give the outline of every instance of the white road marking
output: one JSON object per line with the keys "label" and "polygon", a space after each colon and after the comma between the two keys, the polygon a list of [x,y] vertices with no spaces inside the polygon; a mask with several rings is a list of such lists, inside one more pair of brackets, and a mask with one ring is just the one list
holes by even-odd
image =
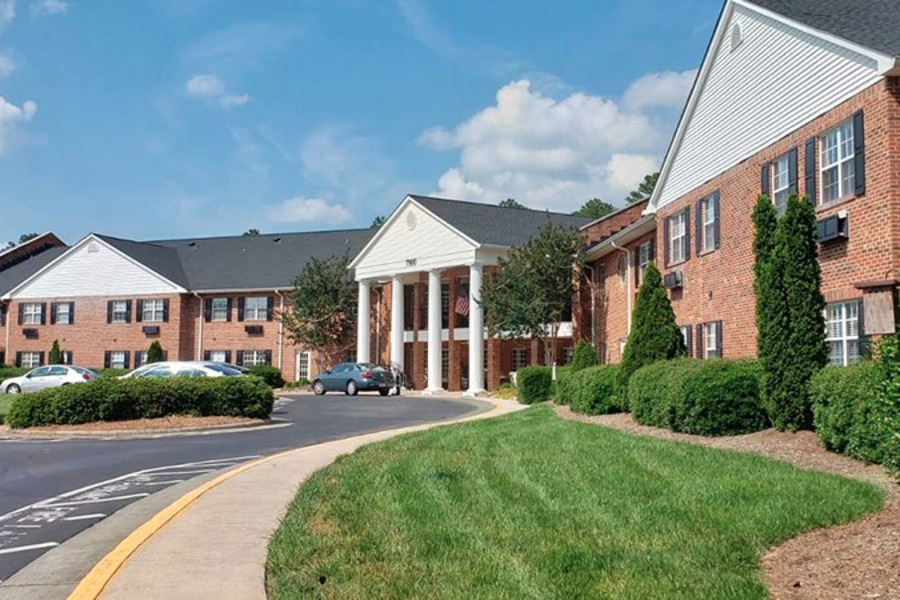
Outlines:
{"label": "white road marking", "polygon": [[63,521],[75,521],[95,519],[101,519],[106,517],[106,515],[102,513],[94,513],[92,514],[81,515],[70,517],[64,518]]}
{"label": "white road marking", "polygon": [[90,504],[112,502],[137,498],[141,498],[151,495],[145,492],[144,493],[140,493],[118,496],[85,500],[61,502],[48,505],[44,505],[48,508],[76,506]]}
{"label": "white road marking", "polygon": [[142,485],[149,486],[159,486],[180,483],[186,480],[182,479],[173,479],[175,480],[170,480],[146,483]]}
{"label": "white road marking", "polygon": [[12,548],[4,549],[0,549],[0,555],[9,554],[28,551],[49,548],[51,548],[59,545],[59,542],[45,542],[47,543],[42,543],[23,546]]}
{"label": "white road marking", "polygon": [[209,473],[216,470],[214,467],[209,469],[198,470],[178,471],[166,471],[161,474],[170,475],[197,475],[202,474]]}
{"label": "white road marking", "polygon": [[4,527],[9,528],[13,528],[30,529],[39,528],[42,526],[38,525],[7,525]]}

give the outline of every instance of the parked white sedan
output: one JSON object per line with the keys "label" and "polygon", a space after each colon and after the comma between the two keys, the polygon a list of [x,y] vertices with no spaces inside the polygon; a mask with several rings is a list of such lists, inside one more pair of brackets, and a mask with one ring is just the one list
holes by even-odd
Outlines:
{"label": "parked white sedan", "polygon": [[147,364],[119,378],[121,379],[142,378],[200,377],[214,377],[243,375],[239,371],[223,364],[206,361],[170,361]]}
{"label": "parked white sedan", "polygon": [[0,385],[0,389],[3,393],[14,394],[29,392],[71,384],[89,381],[98,376],[95,372],[85,368],[73,366],[52,365],[36,368],[22,376],[4,380]]}

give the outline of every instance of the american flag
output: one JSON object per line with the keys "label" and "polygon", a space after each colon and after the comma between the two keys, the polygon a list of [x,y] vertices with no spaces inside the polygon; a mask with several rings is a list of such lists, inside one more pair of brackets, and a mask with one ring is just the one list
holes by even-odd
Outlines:
{"label": "american flag", "polygon": [[461,288],[456,299],[455,308],[455,313],[464,316],[468,316],[469,312],[469,299],[468,295],[467,290]]}

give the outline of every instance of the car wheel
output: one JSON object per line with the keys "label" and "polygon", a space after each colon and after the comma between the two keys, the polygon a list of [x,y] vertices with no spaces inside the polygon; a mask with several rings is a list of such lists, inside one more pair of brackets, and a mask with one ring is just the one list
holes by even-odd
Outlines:
{"label": "car wheel", "polygon": [[382,396],[387,396],[390,390],[386,389],[380,389],[378,393]]}
{"label": "car wheel", "polygon": [[357,384],[352,380],[348,382],[346,389],[346,394],[350,396],[356,396],[358,392]]}
{"label": "car wheel", "polygon": [[325,394],[325,389],[323,383],[320,381],[315,381],[313,384],[313,390],[315,394],[320,396]]}
{"label": "car wheel", "polygon": [[21,393],[21,388],[19,385],[15,384],[11,384],[6,388],[6,393],[11,394],[17,394]]}

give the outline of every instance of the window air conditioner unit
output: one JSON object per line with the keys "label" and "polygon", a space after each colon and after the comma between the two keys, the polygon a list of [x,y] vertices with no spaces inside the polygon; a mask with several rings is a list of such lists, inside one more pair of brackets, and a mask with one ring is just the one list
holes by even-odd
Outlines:
{"label": "window air conditioner unit", "polygon": [[160,334],[160,326],[142,326],[142,332],[147,336],[155,336]]}
{"label": "window air conditioner unit", "polygon": [[263,334],[263,325],[245,325],[245,332],[250,335],[259,335]]}
{"label": "window air conditioner unit", "polygon": [[664,279],[665,287],[670,290],[674,289],[678,289],[683,287],[683,272],[679,271],[675,272],[666,274]]}
{"label": "window air conditioner unit", "polygon": [[27,339],[38,339],[39,335],[38,329],[34,328],[27,328],[22,330],[23,336]]}
{"label": "window air conditioner unit", "polygon": [[824,243],[839,240],[844,240],[849,239],[849,220],[846,212],[841,212],[836,215],[822,219],[818,221],[818,239],[819,243]]}

